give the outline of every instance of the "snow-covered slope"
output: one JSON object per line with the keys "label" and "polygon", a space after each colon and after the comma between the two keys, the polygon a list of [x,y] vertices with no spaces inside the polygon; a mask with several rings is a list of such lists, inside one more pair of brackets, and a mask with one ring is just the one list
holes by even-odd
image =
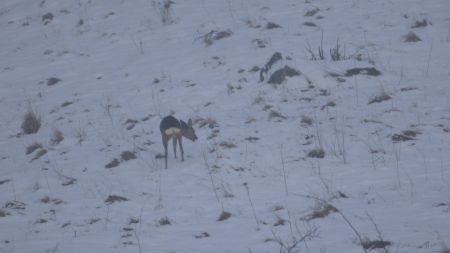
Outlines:
{"label": "snow-covered slope", "polygon": [[[450,3],[446,0],[361,1],[357,0],[261,1],[100,0],[56,1],[3,0],[0,4],[0,246],[0,252],[351,252],[377,251],[400,252],[448,252],[450,245]],[[199,141],[193,143],[184,138],[185,161],[174,159],[170,142],[168,169],[164,169],[159,121],[169,113],[184,121],[192,117]],[[21,128],[25,114],[31,110],[40,118],[41,125],[37,133],[25,134]]]}

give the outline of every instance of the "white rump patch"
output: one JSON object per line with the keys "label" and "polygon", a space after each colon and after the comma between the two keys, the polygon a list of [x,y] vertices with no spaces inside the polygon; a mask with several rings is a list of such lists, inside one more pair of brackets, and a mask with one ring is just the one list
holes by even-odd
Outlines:
{"label": "white rump patch", "polygon": [[172,127],[165,130],[165,132],[166,135],[173,135],[177,134],[181,132],[181,129],[174,127]]}

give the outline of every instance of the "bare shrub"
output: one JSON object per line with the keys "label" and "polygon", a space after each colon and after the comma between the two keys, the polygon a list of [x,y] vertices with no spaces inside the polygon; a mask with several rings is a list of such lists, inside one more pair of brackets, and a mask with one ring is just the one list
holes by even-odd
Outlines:
{"label": "bare shrub", "polygon": [[30,145],[26,148],[26,153],[27,155],[33,153],[34,151],[43,147],[42,144],[36,142]]}
{"label": "bare shrub", "polygon": [[21,127],[23,131],[23,133],[28,134],[30,134],[37,133],[41,126],[41,118],[38,116],[37,116],[35,112],[30,108],[26,114],[25,114]]}
{"label": "bare shrub", "polygon": [[52,140],[51,138],[51,143],[52,145],[56,145],[60,143],[63,139],[64,141],[64,134],[58,129],[54,129],[53,131]]}

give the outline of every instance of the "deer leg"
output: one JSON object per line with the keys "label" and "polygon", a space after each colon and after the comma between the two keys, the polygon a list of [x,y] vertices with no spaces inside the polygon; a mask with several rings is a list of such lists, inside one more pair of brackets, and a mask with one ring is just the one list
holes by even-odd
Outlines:
{"label": "deer leg", "polygon": [[173,148],[174,154],[175,160],[177,156],[176,155],[177,140],[177,139],[175,136],[173,139]]}
{"label": "deer leg", "polygon": [[181,153],[182,161],[184,161],[184,152],[182,144],[182,137],[180,136],[178,140],[180,147]]}
{"label": "deer leg", "polygon": [[168,151],[167,153],[168,143],[168,138],[164,135],[163,134],[162,138],[164,149],[165,166],[165,169],[167,169],[167,155]]}

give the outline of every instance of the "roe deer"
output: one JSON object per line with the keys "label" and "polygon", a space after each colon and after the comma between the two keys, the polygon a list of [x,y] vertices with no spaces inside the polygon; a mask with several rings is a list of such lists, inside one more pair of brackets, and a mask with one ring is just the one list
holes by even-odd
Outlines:
{"label": "roe deer", "polygon": [[167,170],[167,153],[168,143],[171,138],[173,138],[173,145],[174,155],[176,159],[176,152],[177,140],[180,147],[182,161],[184,161],[184,152],[182,144],[182,136],[187,138],[194,142],[197,140],[197,137],[194,130],[192,126],[192,121],[193,120],[189,119],[187,124],[182,120],[178,120],[172,116],[167,116],[163,118],[160,124],[160,129],[162,137],[162,140],[164,148],[165,167]]}

